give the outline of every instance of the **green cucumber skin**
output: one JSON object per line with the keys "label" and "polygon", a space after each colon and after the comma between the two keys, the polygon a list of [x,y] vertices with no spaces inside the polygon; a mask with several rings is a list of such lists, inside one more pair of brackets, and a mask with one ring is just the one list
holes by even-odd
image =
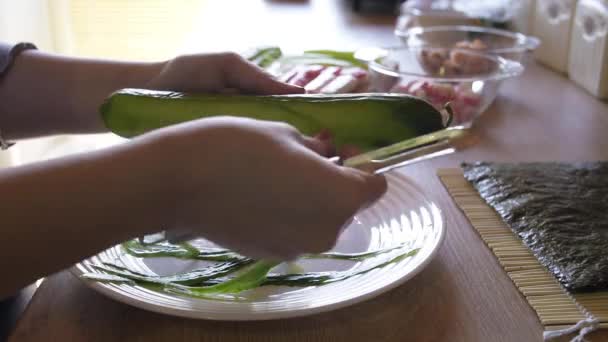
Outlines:
{"label": "green cucumber skin", "polygon": [[365,149],[378,148],[410,138],[442,129],[442,116],[433,106],[421,99],[412,96],[392,94],[361,94],[315,95],[310,94],[255,96],[247,95],[199,95],[165,91],[156,91],[137,89],[123,89],[112,94],[101,107],[101,113],[108,130],[127,139],[158,128],[206,117],[229,115],[264,120],[285,122],[292,125],[305,135],[314,135],[324,128],[333,134],[336,145],[350,144]]}

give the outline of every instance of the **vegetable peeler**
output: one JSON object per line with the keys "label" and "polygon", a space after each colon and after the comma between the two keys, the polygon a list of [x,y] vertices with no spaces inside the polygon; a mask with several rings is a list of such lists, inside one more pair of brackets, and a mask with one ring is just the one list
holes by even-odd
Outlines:
{"label": "vegetable peeler", "polygon": [[410,139],[368,152],[360,154],[344,160],[340,160],[339,157],[334,157],[329,160],[341,165],[358,169],[376,174],[381,174],[407,165],[452,153],[464,147],[473,141],[470,129],[463,126],[457,126],[448,128]]}

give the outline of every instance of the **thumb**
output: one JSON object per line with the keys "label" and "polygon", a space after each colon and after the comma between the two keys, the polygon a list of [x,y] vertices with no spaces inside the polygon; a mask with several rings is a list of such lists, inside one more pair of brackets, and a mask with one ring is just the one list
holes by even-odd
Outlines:
{"label": "thumb", "polygon": [[359,202],[359,209],[364,209],[372,205],[386,193],[388,187],[386,179],[383,175],[376,175],[366,172],[358,170],[353,168],[343,167],[343,172],[347,173],[355,182],[356,191],[356,195],[355,195]]}
{"label": "thumb", "polygon": [[303,88],[278,81],[267,72],[255,65],[238,56],[234,56],[222,64],[224,76],[228,86],[239,89],[243,92],[251,94],[263,95],[284,94],[296,94],[305,92]]}

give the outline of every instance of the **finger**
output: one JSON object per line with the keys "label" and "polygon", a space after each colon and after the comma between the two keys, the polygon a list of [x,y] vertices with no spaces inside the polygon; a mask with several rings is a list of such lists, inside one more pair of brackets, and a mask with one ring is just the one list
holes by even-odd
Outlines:
{"label": "finger", "polygon": [[280,94],[293,94],[304,93],[304,89],[301,87],[281,82],[275,79],[260,68],[237,55],[230,54],[223,60],[222,67],[222,71],[227,87],[231,87],[239,89],[243,92],[253,94],[263,95]]}
{"label": "finger", "polygon": [[366,174],[365,178],[364,195],[364,204],[362,208],[366,208],[372,205],[383,196],[386,192],[388,188],[387,180],[384,176],[380,175],[374,175]]}
{"label": "finger", "polygon": [[337,242],[341,229],[345,222],[341,222],[334,225],[323,222],[316,222],[302,226],[302,229],[311,232],[318,231],[313,234],[292,243],[293,247],[298,250],[300,254],[309,253],[317,254],[326,252],[334,248]]}
{"label": "finger", "polygon": [[338,154],[339,155],[341,159],[347,159],[354,156],[362,153],[361,149],[355,146],[351,145],[344,145],[340,150]]}
{"label": "finger", "polygon": [[367,208],[373,204],[386,193],[388,185],[385,177],[381,175],[376,175],[366,172],[350,168],[343,167],[343,172],[350,174],[351,179],[354,180],[356,192],[359,205],[359,209]]}
{"label": "finger", "polygon": [[341,228],[340,227],[339,234],[337,235],[341,235],[347,228],[353,224],[354,220],[354,216],[350,218],[349,218]]}
{"label": "finger", "polygon": [[327,129],[322,129],[319,133],[315,135],[315,138],[319,140],[325,144],[327,149],[325,156],[329,157],[331,156],[335,156],[336,154],[336,147],[334,141],[333,136],[329,130]]}
{"label": "finger", "polygon": [[191,229],[183,228],[173,228],[175,229],[170,229],[165,231],[165,237],[169,243],[175,244],[180,243],[191,240],[195,238],[195,234],[194,233]]}
{"label": "finger", "polygon": [[236,95],[240,94],[240,90],[236,88],[224,88],[217,91],[221,94],[230,95]]}
{"label": "finger", "polygon": [[314,151],[318,154],[325,157],[329,157],[334,155],[335,149],[331,141],[325,141],[318,138],[315,138],[304,136],[301,139],[303,145],[310,149]]}
{"label": "finger", "polygon": [[286,244],[290,242],[284,240],[284,244],[274,246],[269,248],[265,251],[267,260],[283,262],[296,260],[302,253],[297,252],[293,248],[289,248]]}
{"label": "finger", "polygon": [[[330,191],[335,193],[330,197],[337,196],[343,202],[345,211],[352,211],[352,215],[359,209],[367,207],[373,203],[385,193],[387,189],[386,179],[381,175],[375,175],[371,172],[362,171],[354,168],[336,165],[333,163],[314,163],[316,167],[310,169],[310,174],[315,174],[314,177],[325,184],[332,184]],[[312,147],[308,149],[314,149],[315,144],[314,139],[312,145],[308,139]],[[301,147],[306,149],[306,146]]]}
{"label": "finger", "polygon": [[319,133],[315,135],[315,138],[317,138],[324,141],[331,141],[333,140],[333,136],[329,130],[324,128]]}

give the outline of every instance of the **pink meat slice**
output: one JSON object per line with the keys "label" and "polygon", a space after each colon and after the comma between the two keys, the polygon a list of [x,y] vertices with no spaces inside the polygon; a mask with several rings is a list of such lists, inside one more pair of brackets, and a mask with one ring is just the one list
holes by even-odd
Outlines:
{"label": "pink meat slice", "polygon": [[359,84],[351,91],[355,93],[366,92],[369,88],[369,74],[367,70],[357,67],[351,67],[349,68],[344,68],[341,73],[341,75],[350,75],[356,78]]}
{"label": "pink meat slice", "polygon": [[321,89],[321,93],[336,94],[343,93],[347,93],[351,92],[357,88],[359,84],[359,80],[355,77],[351,75],[339,75],[324,87]]}
{"label": "pink meat slice", "polygon": [[311,65],[305,67],[297,72],[297,73],[293,78],[288,81],[289,84],[300,86],[304,86],[317,77],[325,68],[325,66],[317,65]]}
{"label": "pink meat slice", "polygon": [[308,83],[305,87],[306,91],[310,93],[319,93],[323,87],[329,83],[339,75],[342,68],[340,67],[331,66],[324,69],[318,76]]}
{"label": "pink meat slice", "polygon": [[283,73],[277,78],[280,82],[289,83],[298,73],[302,68],[302,66],[296,66]]}
{"label": "pink meat slice", "polygon": [[361,68],[357,67],[351,67],[342,69],[340,74],[342,75],[346,74],[347,75],[351,75],[358,79],[368,78],[368,72],[365,70]]}

